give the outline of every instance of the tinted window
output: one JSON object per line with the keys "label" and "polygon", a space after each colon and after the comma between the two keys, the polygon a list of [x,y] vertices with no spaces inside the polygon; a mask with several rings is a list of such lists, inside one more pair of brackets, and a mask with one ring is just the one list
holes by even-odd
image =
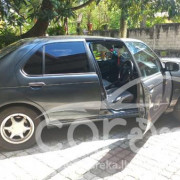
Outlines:
{"label": "tinted window", "polygon": [[38,75],[42,74],[42,48],[37,51],[36,52],[36,53],[32,55],[26,64],[24,68],[24,70],[27,74],[32,75]]}
{"label": "tinted window", "polygon": [[144,44],[140,42],[128,42],[126,43],[131,52],[134,54],[135,59],[138,64],[140,70],[143,77],[146,77],[154,74],[158,72],[160,72],[161,66],[159,61],[157,57],[153,51],[148,47]]}
{"label": "tinted window", "polygon": [[48,74],[70,73],[76,73],[87,72],[89,68],[88,67],[88,60],[86,54],[85,48],[83,43],[81,42],[64,42],[60,43],[57,43],[49,44],[45,46],[45,73]]}

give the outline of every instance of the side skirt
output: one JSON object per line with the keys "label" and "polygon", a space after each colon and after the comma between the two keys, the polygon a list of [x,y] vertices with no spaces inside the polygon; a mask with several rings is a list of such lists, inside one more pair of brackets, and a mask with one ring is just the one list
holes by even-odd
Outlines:
{"label": "side skirt", "polygon": [[69,120],[65,119],[67,120],[62,120],[51,122],[47,125],[48,127],[49,128],[56,126],[54,127],[56,127],[64,125],[70,125],[71,123],[76,124],[87,123],[88,120],[95,122],[99,121],[103,121],[103,119],[107,119],[124,118],[133,118],[140,117],[140,115],[138,109],[127,109],[129,110],[113,111],[112,110],[111,114],[95,116],[90,118],[83,119]]}

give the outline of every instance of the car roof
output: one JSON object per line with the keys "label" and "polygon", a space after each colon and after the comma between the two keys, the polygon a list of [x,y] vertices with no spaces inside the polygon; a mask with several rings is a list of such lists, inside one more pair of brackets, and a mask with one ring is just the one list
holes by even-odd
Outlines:
{"label": "car roof", "polygon": [[79,40],[94,41],[98,41],[113,40],[120,40],[124,42],[143,42],[141,41],[136,39],[128,38],[114,38],[110,37],[96,36],[81,36],[75,35],[77,36],[73,36],[67,35],[69,36],[62,35],[64,36],[46,36],[42,37],[30,38],[24,39],[27,41],[40,42],[38,41],[45,42],[60,40]]}

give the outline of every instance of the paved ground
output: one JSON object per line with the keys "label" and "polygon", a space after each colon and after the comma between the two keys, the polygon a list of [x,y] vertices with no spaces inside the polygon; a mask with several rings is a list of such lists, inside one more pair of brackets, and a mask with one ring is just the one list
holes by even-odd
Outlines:
{"label": "paved ground", "polygon": [[[96,125],[100,133],[100,139],[91,141],[92,134],[89,128],[85,126],[79,126],[74,133],[77,144],[72,147],[68,146],[66,134],[67,134],[68,127],[64,127],[63,129],[53,129],[45,130],[43,134],[43,140],[50,148],[43,151],[38,145],[26,150],[11,152],[0,150],[0,179],[21,179],[25,180],[32,179],[59,179],[57,180],[70,179],[74,180],[77,179],[113,179],[111,180],[121,179],[132,180],[130,179],[150,180],[154,179],[161,180],[171,179],[178,180],[180,179],[180,124],[173,119],[171,115],[168,116],[162,117],[155,125],[158,130],[156,134],[147,133],[143,140],[139,140],[136,144],[139,148],[138,152],[133,152],[133,143],[128,138],[129,132],[134,128],[132,132],[136,133],[140,131],[136,127],[137,125],[134,120],[128,120],[128,124],[126,127],[118,126],[112,129],[110,136],[107,140],[103,140],[102,122],[97,122]],[[63,143],[63,147],[61,149],[59,143]]]}

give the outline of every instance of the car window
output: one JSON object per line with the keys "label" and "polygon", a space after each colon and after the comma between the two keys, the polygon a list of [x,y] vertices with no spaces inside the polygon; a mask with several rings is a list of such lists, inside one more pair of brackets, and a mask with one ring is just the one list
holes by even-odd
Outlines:
{"label": "car window", "polygon": [[102,61],[113,60],[115,59],[123,62],[131,59],[131,57],[127,49],[123,44],[118,42],[113,42],[113,41],[111,42],[95,42],[91,43],[91,48],[93,52],[94,56],[97,61]]}
{"label": "car window", "polygon": [[147,46],[143,43],[139,42],[126,42],[126,44],[134,56],[136,61],[138,64],[140,70],[143,77],[147,77],[159,72],[160,72],[161,68],[160,62],[159,61],[157,57],[153,51]]}
{"label": "car window", "polygon": [[43,62],[42,57],[43,52],[42,54],[42,48],[41,48],[35,52],[29,59],[24,67],[25,74],[26,73],[30,75],[42,75],[43,71],[42,73]]}
{"label": "car window", "polygon": [[47,44],[45,47],[45,74],[51,74],[70,73],[77,73],[88,72],[89,70],[89,66],[88,59],[86,53],[85,47],[83,42],[63,42],[61,43],[57,43]]}
{"label": "car window", "polygon": [[104,47],[106,46],[98,43],[93,43],[92,45],[93,53],[95,57],[96,60],[101,60],[99,61],[103,60],[107,60],[111,59],[111,55],[112,57],[111,52],[107,47]]}

